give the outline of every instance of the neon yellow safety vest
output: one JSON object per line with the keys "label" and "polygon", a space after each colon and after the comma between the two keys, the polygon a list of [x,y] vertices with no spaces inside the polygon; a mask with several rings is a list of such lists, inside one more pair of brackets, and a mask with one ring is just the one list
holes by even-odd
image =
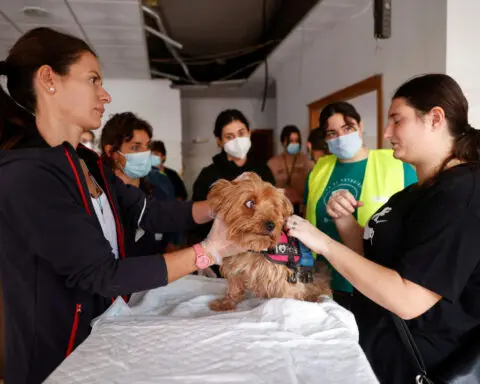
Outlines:
{"label": "neon yellow safety vest", "polygon": [[[364,179],[359,200],[365,204],[357,210],[357,222],[364,228],[370,218],[382,205],[386,203],[391,196],[404,189],[404,171],[402,162],[394,158],[392,150],[370,150],[367,162]],[[307,204],[306,210],[307,214],[306,219],[315,226],[317,225],[316,211],[317,203],[323,194],[327,186],[334,169],[338,158],[332,154],[319,159],[309,177]]]}

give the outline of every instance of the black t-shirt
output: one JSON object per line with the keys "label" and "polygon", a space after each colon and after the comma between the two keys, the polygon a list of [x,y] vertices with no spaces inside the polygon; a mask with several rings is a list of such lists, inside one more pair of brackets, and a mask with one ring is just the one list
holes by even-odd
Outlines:
{"label": "black t-shirt", "polygon": [[[480,171],[468,165],[460,165],[442,173],[435,183],[427,187],[411,186],[393,196],[371,219],[365,229],[364,238],[365,257],[377,263],[395,270],[404,278],[441,295],[442,299],[427,312],[407,323],[428,369],[433,372],[445,361],[452,351],[468,339],[471,330],[480,325],[480,252],[479,248],[480,230]],[[355,290],[352,310],[356,317],[360,333],[360,343],[380,381],[384,383],[413,383],[417,372],[397,334],[390,313]]]}

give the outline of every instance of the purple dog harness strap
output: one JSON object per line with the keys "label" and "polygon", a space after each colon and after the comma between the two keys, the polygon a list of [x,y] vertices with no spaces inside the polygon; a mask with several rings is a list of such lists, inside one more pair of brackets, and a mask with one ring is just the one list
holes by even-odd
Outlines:
{"label": "purple dog harness strap", "polygon": [[302,265],[302,253],[301,248],[297,239],[287,236],[283,231],[282,233],[279,242],[274,248],[270,248],[261,252],[270,262],[287,266],[292,272],[287,281],[291,283],[296,283],[299,281],[303,283],[309,283],[313,282],[313,267]]}

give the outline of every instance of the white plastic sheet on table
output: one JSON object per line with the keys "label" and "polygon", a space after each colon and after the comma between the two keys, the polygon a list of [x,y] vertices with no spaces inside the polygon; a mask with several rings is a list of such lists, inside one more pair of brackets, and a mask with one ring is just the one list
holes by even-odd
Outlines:
{"label": "white plastic sheet on table", "polygon": [[261,300],[249,299],[243,302],[235,312],[215,313],[208,309],[208,302],[225,291],[225,280],[194,276],[188,276],[168,286],[133,295],[128,305],[119,297],[107,312],[95,321],[92,333],[86,341],[73,352],[47,380],[47,384],[91,383],[141,384],[166,383],[198,384],[219,383],[269,383],[374,384],[378,382],[358,343],[358,332],[353,315],[329,299],[321,304],[284,299]]}

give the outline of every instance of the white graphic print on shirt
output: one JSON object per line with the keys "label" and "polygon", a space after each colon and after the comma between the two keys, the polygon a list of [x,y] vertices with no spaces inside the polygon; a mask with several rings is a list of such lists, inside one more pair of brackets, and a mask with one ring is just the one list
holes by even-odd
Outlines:
{"label": "white graphic print on shirt", "polygon": [[[393,210],[392,209],[391,207],[385,207],[379,212],[372,216],[371,220],[375,222],[377,224],[389,221],[382,218]],[[374,229],[369,226],[368,222],[364,230],[364,234],[363,236],[364,240],[370,240],[371,243],[373,243],[374,231],[375,233]]]}
{"label": "white graphic print on shirt", "polygon": [[[344,177],[339,180],[335,181],[328,186],[323,194],[322,202],[326,210],[328,202],[333,194],[343,190],[350,192],[357,201],[360,196],[362,185],[359,181],[353,178],[348,177]],[[327,215],[323,219],[325,223],[333,222],[333,219]]]}

